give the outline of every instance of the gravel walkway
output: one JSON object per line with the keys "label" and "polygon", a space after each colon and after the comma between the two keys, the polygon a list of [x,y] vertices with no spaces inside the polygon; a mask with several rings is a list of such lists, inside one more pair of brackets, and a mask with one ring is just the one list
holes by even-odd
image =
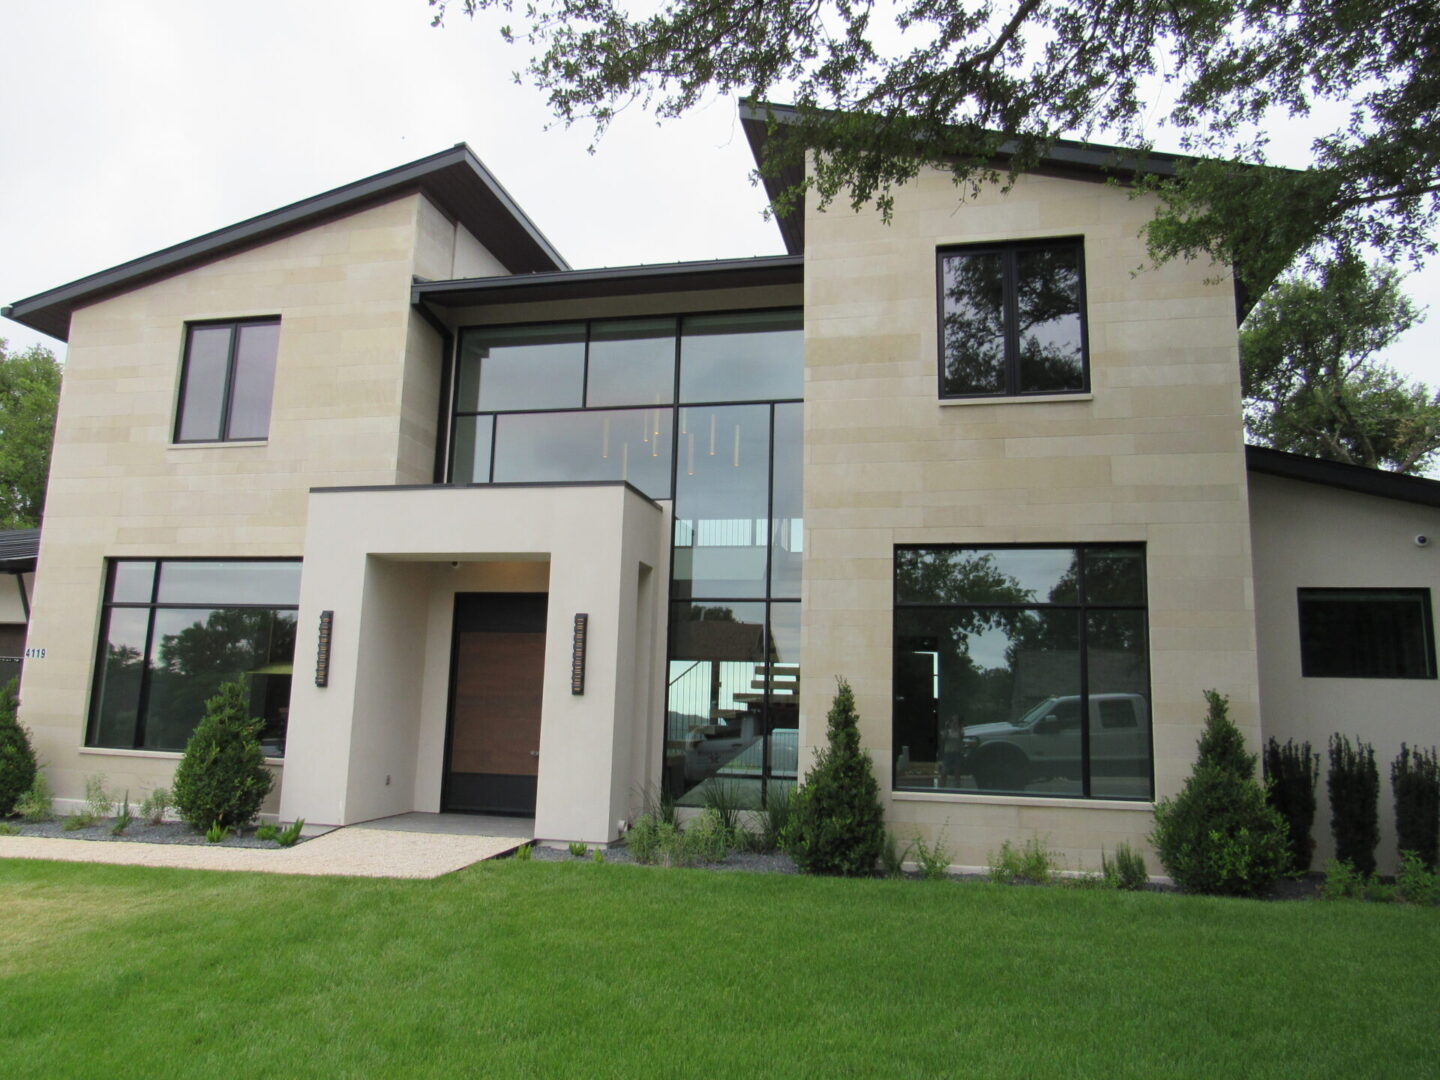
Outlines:
{"label": "gravel walkway", "polygon": [[406,878],[434,878],[500,854],[514,847],[518,841],[510,837],[425,834],[370,828],[340,828],[287,849],[268,845],[262,849],[224,845],[130,842],[88,842],[40,836],[0,836],[0,857],[233,871],[254,871],[284,874]]}

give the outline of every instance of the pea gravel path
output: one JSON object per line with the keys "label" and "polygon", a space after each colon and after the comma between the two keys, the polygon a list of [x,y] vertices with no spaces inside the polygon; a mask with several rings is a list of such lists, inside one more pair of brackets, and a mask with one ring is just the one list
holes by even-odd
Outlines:
{"label": "pea gravel path", "polygon": [[290,848],[235,848],[166,844],[88,842],[69,839],[22,836],[0,836],[0,858],[22,858],[230,871],[256,871],[282,874],[409,878],[434,878],[511,850],[521,841],[512,836],[476,835],[425,831],[419,828],[391,829],[378,824],[339,828]]}

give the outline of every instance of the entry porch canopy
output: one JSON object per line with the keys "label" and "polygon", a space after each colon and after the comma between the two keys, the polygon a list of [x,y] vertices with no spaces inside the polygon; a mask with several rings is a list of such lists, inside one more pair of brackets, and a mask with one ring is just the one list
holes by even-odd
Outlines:
{"label": "entry porch canopy", "polygon": [[[657,783],[663,730],[664,610],[668,573],[670,509],[621,481],[555,484],[312,489],[310,499],[280,815],[319,824],[343,825],[411,811],[439,811],[450,695],[450,657],[454,595],[468,591],[510,591],[517,579],[548,595],[535,838],[600,844],[616,839],[643,792]],[[583,692],[573,693],[574,615],[588,615]],[[323,614],[329,638],[321,644]]]}

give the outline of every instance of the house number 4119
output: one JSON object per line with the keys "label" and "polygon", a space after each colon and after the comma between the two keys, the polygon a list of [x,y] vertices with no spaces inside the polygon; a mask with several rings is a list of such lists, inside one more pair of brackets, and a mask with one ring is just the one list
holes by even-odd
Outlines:
{"label": "house number 4119", "polygon": [[24,659],[44,659],[46,656],[46,649],[42,647],[27,647],[24,651]]}

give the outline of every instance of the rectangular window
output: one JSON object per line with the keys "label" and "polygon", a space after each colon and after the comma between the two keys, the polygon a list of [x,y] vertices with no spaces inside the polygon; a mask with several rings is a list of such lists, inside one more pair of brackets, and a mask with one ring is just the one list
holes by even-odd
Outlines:
{"label": "rectangular window", "polygon": [[898,789],[1148,800],[1153,794],[1144,554],[1138,545],[1084,545],[1068,547],[902,547],[895,554],[893,709],[894,788]]}
{"label": "rectangular window", "polygon": [[277,317],[221,323],[190,324],[187,329],[175,435],[175,442],[242,441],[265,439],[268,435],[280,323]]}
{"label": "rectangular window", "polygon": [[128,749],[182,750],[204,712],[204,704],[224,682],[240,680],[246,689],[252,716],[263,718],[262,745],[268,756],[283,756],[290,694],[301,567],[299,560],[227,561],[126,559],[110,561],[87,745]]}
{"label": "rectangular window", "polygon": [[950,249],[938,252],[939,302],[939,381],[941,398],[1015,396],[1082,392],[1089,389],[1083,282],[1083,246],[1078,238]]}
{"label": "rectangular window", "polygon": [[1429,589],[1301,588],[1298,592],[1302,676],[1309,677],[1360,678],[1436,678],[1436,668]]}

